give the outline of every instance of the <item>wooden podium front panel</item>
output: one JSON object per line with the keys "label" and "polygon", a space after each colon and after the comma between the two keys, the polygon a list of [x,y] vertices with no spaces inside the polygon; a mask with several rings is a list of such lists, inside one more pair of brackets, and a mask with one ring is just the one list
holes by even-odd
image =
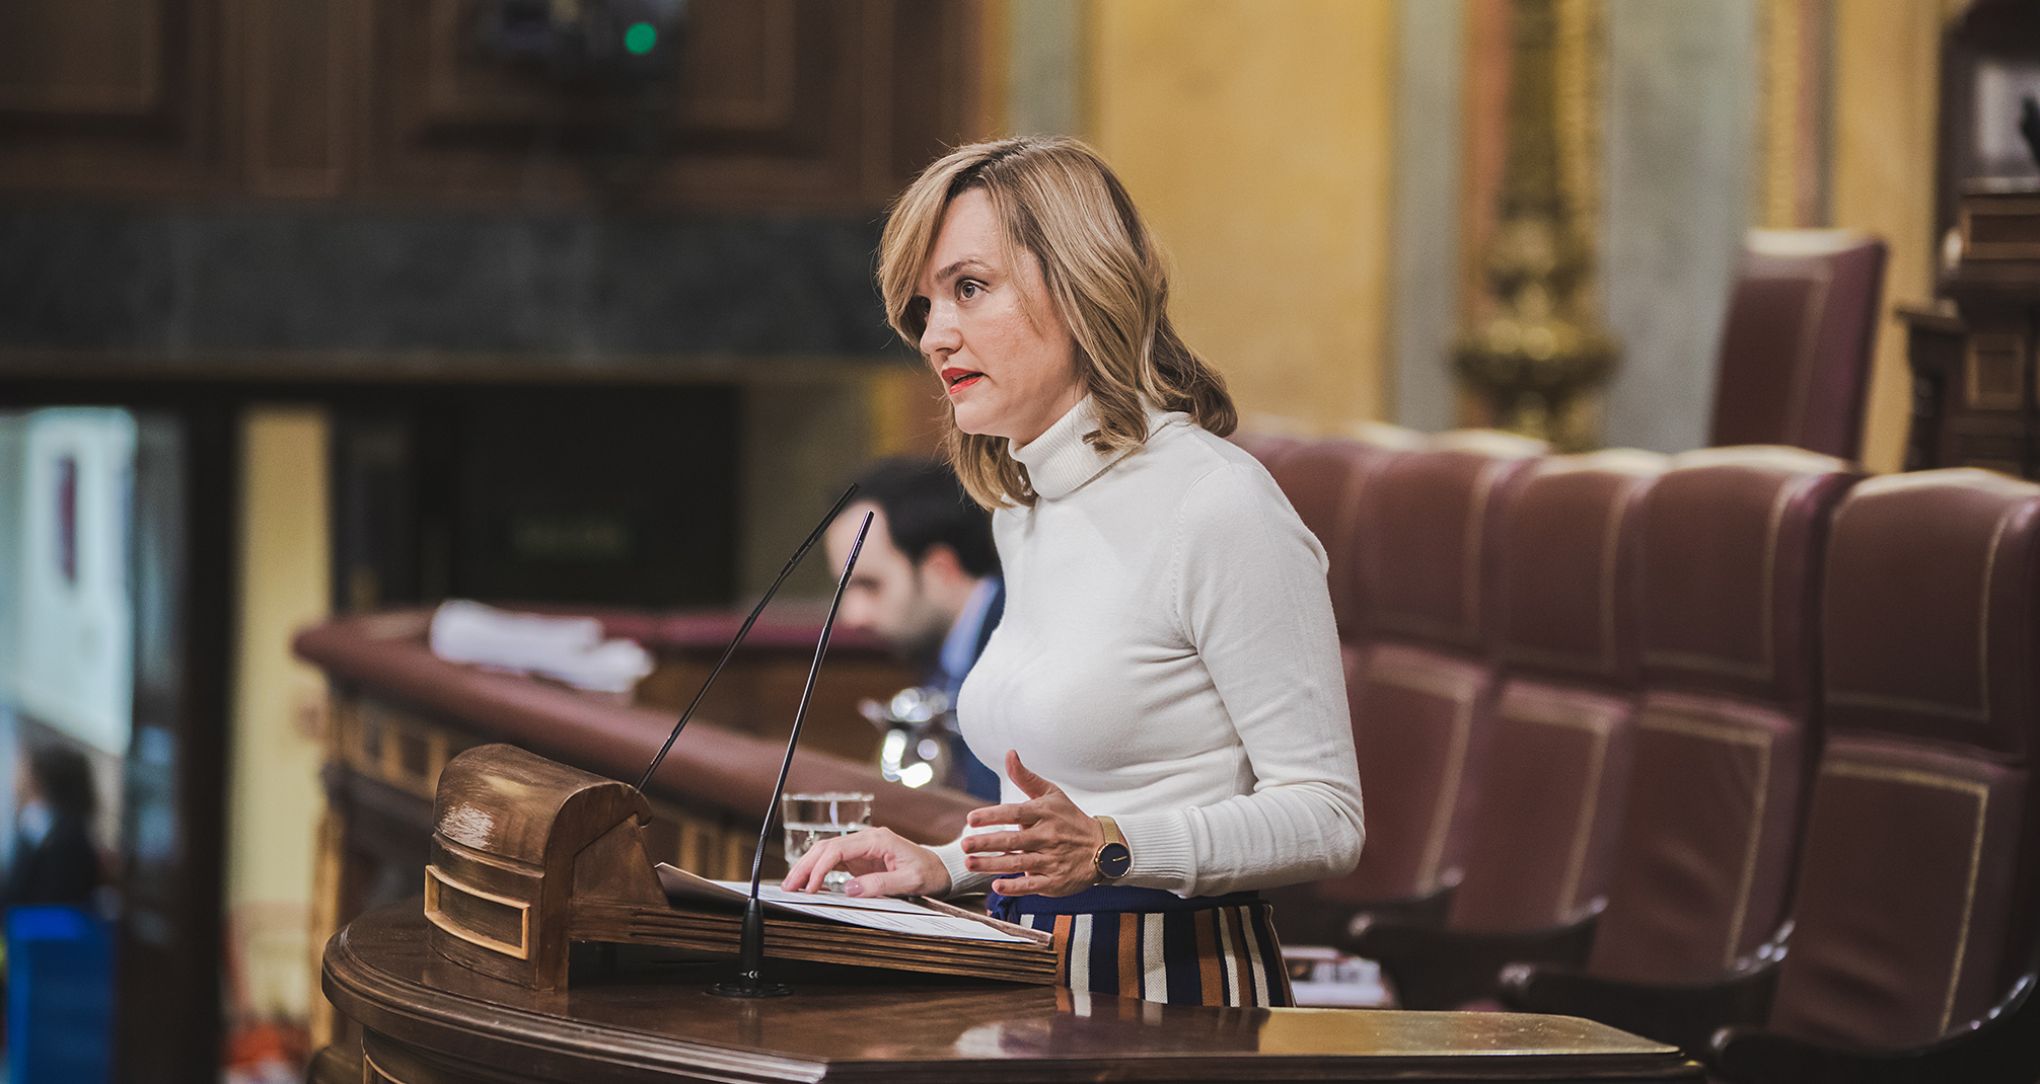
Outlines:
{"label": "wooden podium front panel", "polygon": [[996,986],[839,969],[774,968],[797,987],[792,997],[744,1002],[712,997],[704,987],[731,967],[729,961],[689,962],[577,977],[570,992],[538,993],[484,978],[430,954],[416,902],[373,911],[336,936],[326,950],[323,986],[338,1010],[362,1026],[362,1050],[326,1050],[314,1065],[314,1080],[489,1081],[976,1081],[1019,1082],[1111,1079],[1157,1081],[1489,1080],[1700,1081],[1700,1068],[1677,1051],[1585,1020],[1524,1014],[1175,1007],[1033,987]]}

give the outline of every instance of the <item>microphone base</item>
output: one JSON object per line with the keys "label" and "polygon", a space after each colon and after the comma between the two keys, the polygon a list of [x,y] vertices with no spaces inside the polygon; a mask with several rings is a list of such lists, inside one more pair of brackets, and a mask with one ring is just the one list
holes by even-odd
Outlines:
{"label": "microphone base", "polygon": [[762,999],[786,996],[792,993],[792,987],[765,979],[764,958],[764,923],[762,905],[757,895],[754,879],[753,894],[749,899],[743,919],[738,955],[732,977],[711,986],[709,992],[716,996],[739,999]]}
{"label": "microphone base", "polygon": [[707,990],[714,996],[736,999],[764,999],[788,996],[793,993],[792,987],[782,983],[772,982],[753,976],[741,976],[713,984]]}

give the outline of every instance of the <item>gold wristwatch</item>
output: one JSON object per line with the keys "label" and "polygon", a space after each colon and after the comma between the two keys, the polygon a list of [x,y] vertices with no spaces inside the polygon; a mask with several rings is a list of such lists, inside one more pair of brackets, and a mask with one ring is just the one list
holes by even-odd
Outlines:
{"label": "gold wristwatch", "polygon": [[1096,820],[1104,834],[1105,840],[1098,848],[1094,855],[1094,866],[1101,882],[1109,883],[1119,880],[1129,872],[1131,865],[1131,852],[1124,836],[1112,817],[1099,815]]}

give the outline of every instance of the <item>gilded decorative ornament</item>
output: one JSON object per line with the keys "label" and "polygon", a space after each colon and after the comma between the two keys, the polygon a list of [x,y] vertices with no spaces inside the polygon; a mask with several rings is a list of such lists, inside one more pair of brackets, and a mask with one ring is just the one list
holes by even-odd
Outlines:
{"label": "gilded decorative ornament", "polygon": [[1592,198],[1580,160],[1592,156],[1584,103],[1591,97],[1592,8],[1576,0],[1515,0],[1507,161],[1496,229],[1485,262],[1486,279],[1497,301],[1493,314],[1461,337],[1455,348],[1456,371],[1489,404],[1495,426],[1542,439],[1569,451],[1599,444],[1602,390],[1616,363],[1616,345],[1592,314],[1593,249],[1580,226]]}

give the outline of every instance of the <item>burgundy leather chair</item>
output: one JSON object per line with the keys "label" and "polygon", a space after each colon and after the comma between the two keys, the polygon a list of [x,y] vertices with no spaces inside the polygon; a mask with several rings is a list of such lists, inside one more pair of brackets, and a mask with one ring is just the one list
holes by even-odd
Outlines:
{"label": "burgundy leather chair", "polygon": [[1935,1079],[1983,1080],[1979,1049],[1993,1042],[2024,1043],[2010,1074],[2026,1082],[2040,1076],[2040,1016],[2027,1005],[2034,959],[2035,881],[2040,872],[2040,807],[2032,774],[2040,717],[2040,486],[1981,470],[1958,468],[1866,481],[1843,503],[1834,525],[1823,614],[1826,741],[1815,781],[1793,906],[1794,926],[1764,1030],[1732,1030],[1715,1038],[1714,1059],[1732,1080],[1880,1069],[1905,1060],[1924,1070],[1931,1047],[1947,1058]]}
{"label": "burgundy leather chair", "polygon": [[1516,1008],[1588,1016],[1688,1047],[1703,1044],[1712,1031],[1682,1032],[1675,1021],[1629,1018],[1622,998],[1597,998],[1592,980],[1694,982],[1719,978],[1773,935],[1784,918],[1795,847],[1816,744],[1819,602],[1829,521],[1838,502],[1859,477],[1845,461],[1797,449],[1774,447],[1707,449],[1679,456],[1644,498],[1639,528],[1640,615],[1637,627],[1645,687],[1633,726],[1630,780],[1607,896],[1584,971],[1547,967],[1513,967],[1502,981],[1503,1000]]}
{"label": "burgundy leather chair", "polygon": [[1872,236],[1838,230],[1756,230],[1748,235],[1722,334],[1710,445],[1778,444],[1795,446],[1847,459],[1857,458],[1879,312],[1885,256],[1884,242]]}
{"label": "burgundy leather chair", "polygon": [[1298,437],[1271,433],[1236,430],[1229,438],[1232,442],[1250,453],[1266,467],[1272,469],[1282,458],[1304,446],[1307,442]]}
{"label": "burgundy leather chair", "polygon": [[1355,911],[1366,909],[1440,921],[1457,873],[1458,837],[1474,787],[1478,710],[1490,698],[1496,679],[1487,658],[1493,553],[1489,540],[1502,498],[1544,447],[1540,442],[1488,431],[1441,433],[1418,449],[1383,456],[1358,494],[1347,544],[1354,574],[1348,592],[1361,619],[1344,624],[1361,635],[1346,637],[1347,688],[1366,809],[1369,841],[1354,874],[1273,893],[1286,941],[1297,944],[1331,944],[1342,938]]}
{"label": "burgundy leather chair", "polygon": [[1347,943],[1353,953],[1380,961],[1406,1008],[1447,1008],[1491,992],[1500,968],[1519,958],[1577,960],[1587,950],[1621,816],[1637,687],[1635,570],[1638,509],[1665,460],[1649,452],[1617,451],[1543,459],[1530,467],[1504,503],[1492,547],[1497,561],[1494,660],[1507,671],[1498,694],[1471,724],[1484,733],[1477,799],[1464,832],[1462,876],[1451,897],[1445,928],[1427,928],[1378,915],[1356,919]]}
{"label": "burgundy leather chair", "polygon": [[1361,496],[1373,476],[1398,452],[1393,446],[1352,439],[1335,438],[1305,442],[1280,454],[1268,468],[1307,528],[1319,539],[1329,557],[1328,586],[1342,641],[1351,649],[1364,625],[1364,593],[1359,582],[1357,552],[1363,529],[1360,513]]}
{"label": "burgundy leather chair", "polygon": [[2040,1009],[2033,1000],[2035,876],[2040,867],[2040,809],[2031,774],[2040,725],[2040,486],[1980,470],[1958,469],[1880,477],[1860,483],[1841,503],[1831,527],[1821,611],[1823,748],[1819,757],[1797,863],[1789,937],[1745,957],[1716,983],[1606,983],[1601,991],[1654,1018],[1722,1023],[1704,1051],[1719,1077],[1735,1081],[2032,1081],[2040,1077]]}
{"label": "burgundy leather chair", "polygon": [[1711,449],[1678,457],[1644,502],[1642,525],[1640,634],[1645,691],[1637,716],[1629,800],[1606,911],[1598,924],[1589,970],[1627,978],[1698,979],[1714,976],[1765,941],[1783,920],[1790,867],[1814,745],[1818,606],[1828,524],[1836,505],[1860,476],[1842,460],[1789,447]]}

